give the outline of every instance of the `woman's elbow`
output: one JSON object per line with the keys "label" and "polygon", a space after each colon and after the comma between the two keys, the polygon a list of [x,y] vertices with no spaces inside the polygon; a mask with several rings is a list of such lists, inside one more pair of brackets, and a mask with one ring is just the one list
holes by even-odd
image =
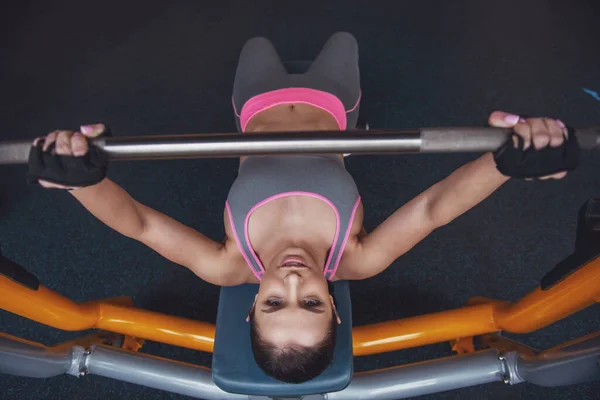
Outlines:
{"label": "woman's elbow", "polygon": [[430,226],[431,230],[432,231],[442,226],[449,224],[454,218],[447,208],[436,199],[426,199],[424,206],[424,223]]}

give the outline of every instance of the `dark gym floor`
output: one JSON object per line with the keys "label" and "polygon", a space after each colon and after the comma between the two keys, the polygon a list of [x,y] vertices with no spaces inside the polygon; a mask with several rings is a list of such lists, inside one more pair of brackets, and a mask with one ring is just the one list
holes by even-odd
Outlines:
{"label": "dark gym floor", "polygon": [[[75,129],[82,123],[109,122],[117,136],[234,131],[230,94],[238,53],[246,39],[260,34],[272,39],[285,59],[312,59],[328,36],[339,29],[352,32],[360,41],[364,116],[374,128],[401,128],[484,124],[490,111],[500,109],[532,115],[557,116],[573,126],[600,124],[600,103],[582,89],[600,90],[600,3],[594,0],[571,2],[542,0],[522,1],[305,1],[301,2],[221,0],[217,2],[170,1],[154,2],[17,1],[0,13],[2,54],[0,103],[1,139],[30,139],[57,128]],[[541,277],[572,250],[577,209],[591,196],[600,195],[600,155],[586,153],[579,169],[562,181],[535,182],[511,181],[479,206],[433,234],[378,277],[352,284],[355,326],[458,307],[474,294],[514,301],[536,287]],[[78,301],[130,295],[140,307],[214,323],[219,290],[139,244],[107,229],[65,193],[26,185],[24,166],[1,166],[0,171],[0,243],[3,253],[34,272],[44,285]],[[224,200],[236,173],[236,160],[190,160],[115,163],[108,174],[139,200],[217,239],[223,238],[222,215]],[[364,200],[367,229],[371,229],[408,200],[475,156],[467,155],[353,157],[347,160],[347,168],[355,177]],[[180,396],[94,376],[77,379],[68,375],[46,380],[0,376],[1,400],[104,399],[184,399]],[[600,382],[557,388],[541,388],[526,383],[510,387],[500,383],[422,397],[426,399],[600,399]],[[600,329],[598,304],[535,333],[517,336],[528,344],[543,349]],[[449,345],[442,344],[355,359],[357,372],[449,355]],[[76,337],[0,311],[0,331],[49,344]],[[208,366],[211,358],[205,354],[150,342],[143,351]]]}

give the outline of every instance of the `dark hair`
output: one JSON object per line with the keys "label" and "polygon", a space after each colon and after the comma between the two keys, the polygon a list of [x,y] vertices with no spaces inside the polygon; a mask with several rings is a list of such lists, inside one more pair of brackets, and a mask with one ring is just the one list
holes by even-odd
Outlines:
{"label": "dark hair", "polygon": [[334,312],[329,329],[324,339],[313,347],[309,347],[298,345],[290,345],[283,348],[279,348],[272,343],[265,340],[260,336],[259,331],[254,318],[251,319],[251,345],[255,360],[261,369],[268,375],[278,380],[290,383],[301,383],[313,379],[322,373],[329,365],[333,359],[336,340],[336,334],[337,320]]}
{"label": "dark hair", "polygon": [[[301,383],[313,379],[322,373],[329,365],[333,359],[336,340],[337,317],[335,312],[332,313],[332,318],[329,329],[325,335],[324,339],[313,347],[309,347],[298,345],[292,345],[280,348],[262,338],[256,325],[252,311],[250,316],[251,322],[250,332],[251,346],[256,363],[268,375],[278,380],[290,383]],[[333,295],[333,285],[328,281],[329,292]],[[334,296],[334,305],[337,303]]]}

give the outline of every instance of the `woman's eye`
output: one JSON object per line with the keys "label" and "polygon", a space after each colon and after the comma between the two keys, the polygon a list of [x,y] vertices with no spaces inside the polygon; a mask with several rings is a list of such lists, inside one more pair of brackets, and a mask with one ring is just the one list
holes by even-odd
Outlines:
{"label": "woman's eye", "polygon": [[276,307],[281,306],[282,303],[281,300],[275,299],[270,299],[266,301],[266,304],[271,307]]}
{"label": "woman's eye", "polygon": [[322,304],[321,302],[317,300],[309,299],[310,300],[305,300],[305,304],[307,307],[311,307],[311,308],[320,306]]}

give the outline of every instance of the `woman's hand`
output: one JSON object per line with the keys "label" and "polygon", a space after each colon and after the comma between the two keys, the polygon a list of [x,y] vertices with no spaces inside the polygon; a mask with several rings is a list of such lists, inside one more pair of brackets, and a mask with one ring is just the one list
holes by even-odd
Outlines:
{"label": "woman's hand", "polygon": [[[489,117],[489,125],[494,127],[507,128],[512,128],[515,134],[521,137],[524,143],[523,150],[526,150],[533,145],[536,151],[547,147],[560,147],[568,137],[568,129],[562,121],[549,118],[522,118],[516,115],[500,111],[495,111]],[[538,178],[539,179],[560,179],[565,177],[567,173],[566,171],[556,173]],[[514,147],[518,146],[517,138],[513,136]],[[526,180],[532,180],[532,178],[526,178]]]}
{"label": "woman's hand", "polygon": [[[100,136],[106,129],[103,124],[94,124],[92,125],[85,125],[80,127],[81,132],[75,132],[64,130],[57,130],[50,133],[44,137],[39,137],[34,140],[33,146],[36,147],[43,141],[41,151],[47,155],[49,151],[51,155],[74,157],[84,157],[88,154],[90,147],[87,140]],[[72,185],[67,185],[42,179],[37,179],[38,183],[42,186],[46,188],[65,189],[69,190],[78,189],[84,186]],[[62,168],[66,170],[71,166],[63,163]],[[86,172],[84,167],[83,174]]]}

